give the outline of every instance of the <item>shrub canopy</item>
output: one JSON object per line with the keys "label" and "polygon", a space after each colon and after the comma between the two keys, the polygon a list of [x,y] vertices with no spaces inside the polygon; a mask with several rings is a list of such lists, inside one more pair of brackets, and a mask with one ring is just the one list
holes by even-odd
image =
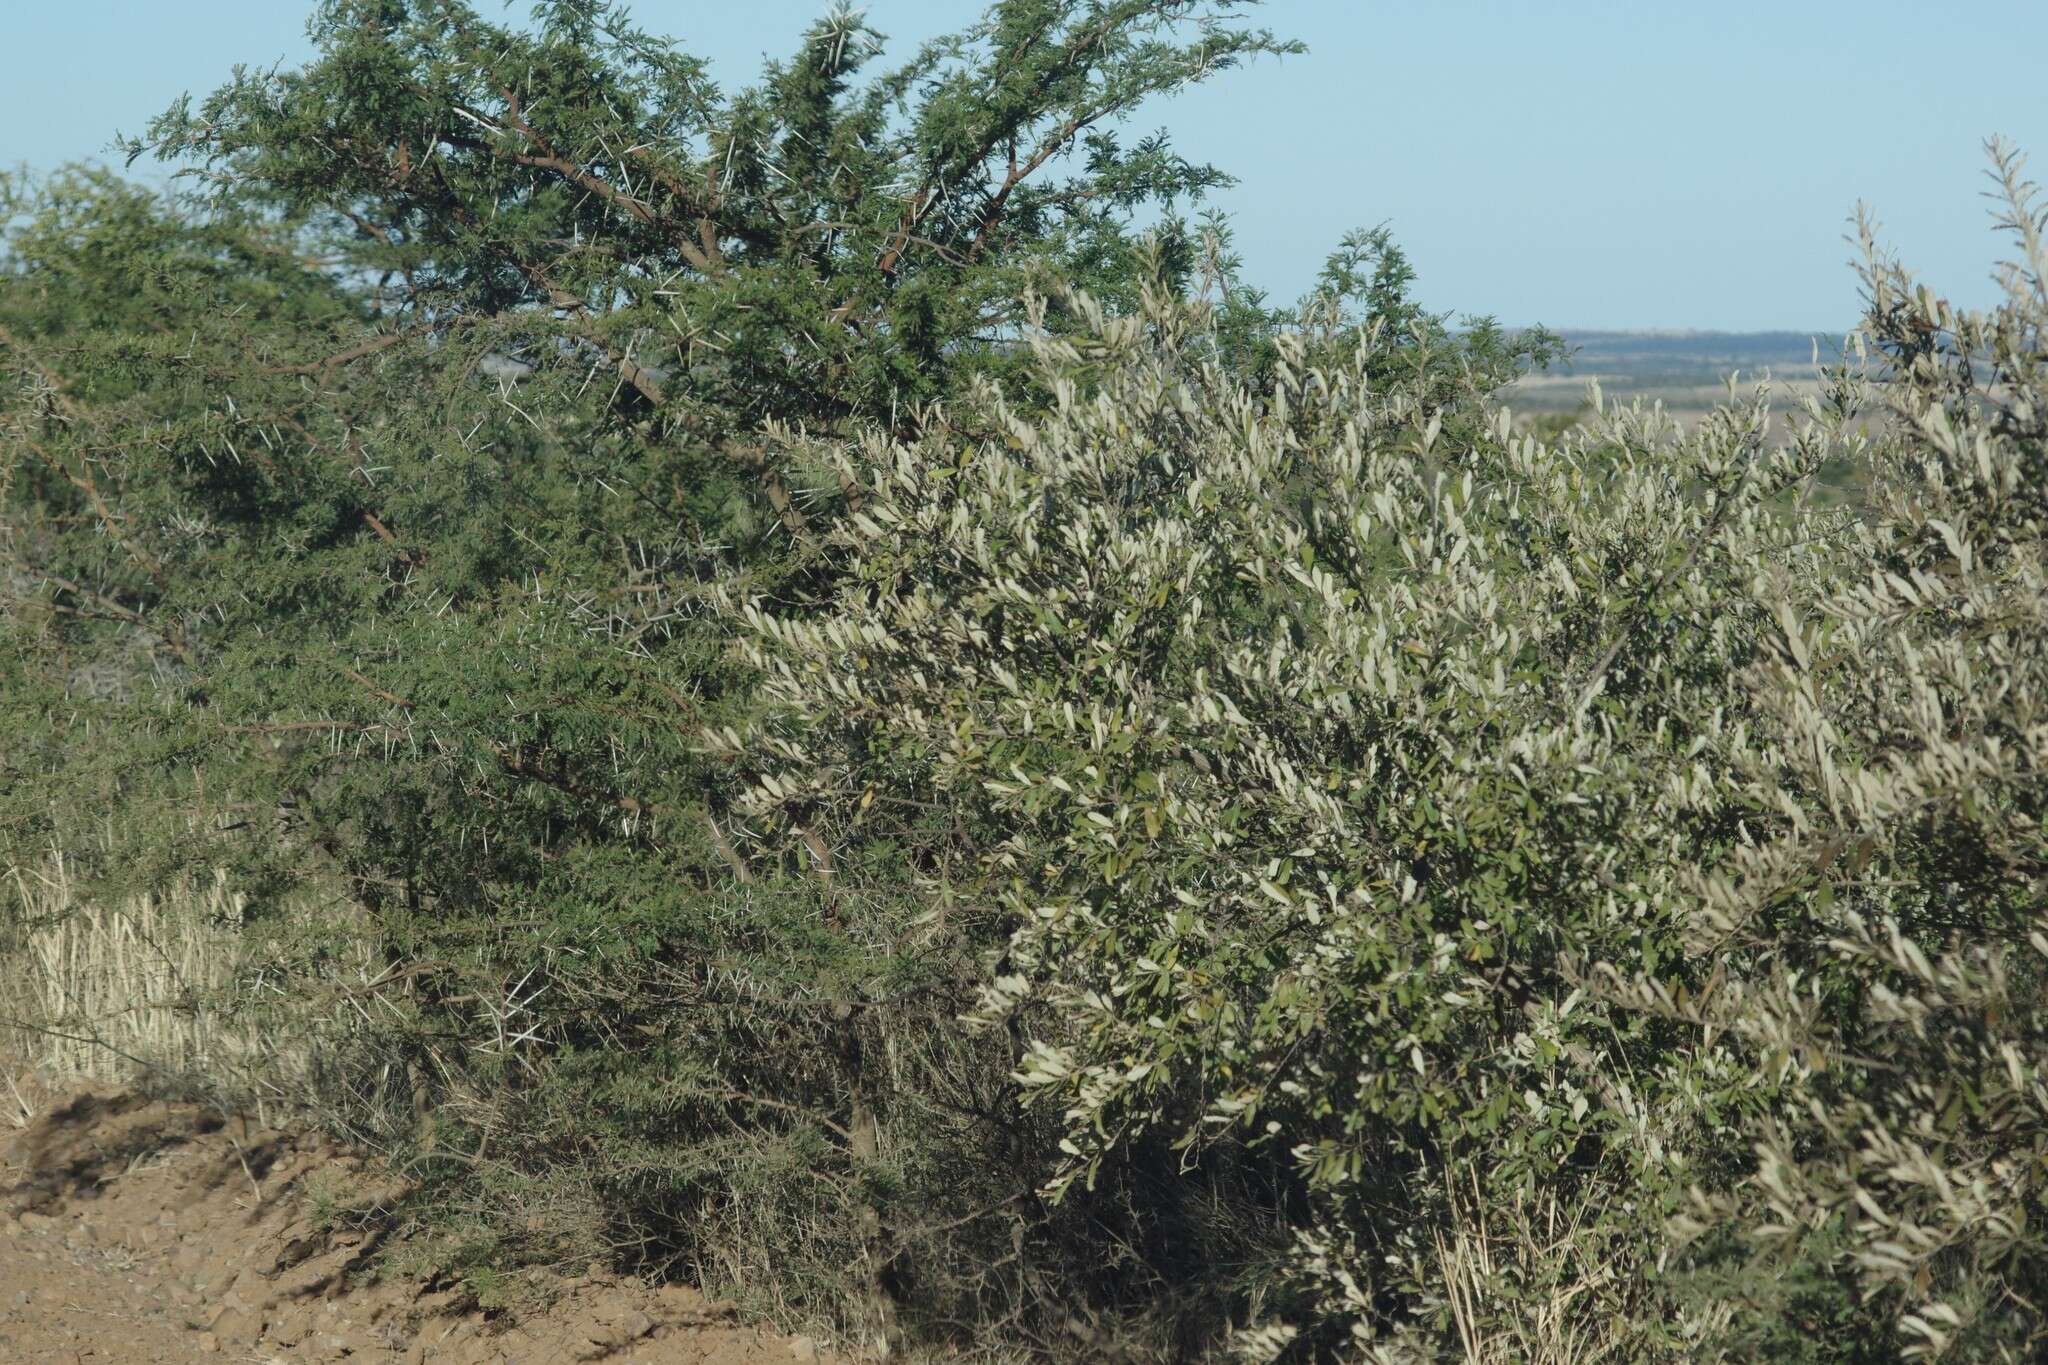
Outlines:
{"label": "shrub canopy", "polygon": [[[977,25],[871,77],[878,35],[841,9],[738,93],[606,4],[554,0],[515,28],[443,0],[332,0],[304,70],[251,74],[168,114],[136,148],[183,159],[200,193],[166,200],[90,171],[11,188],[1,300],[0,840],[17,863],[112,810],[170,809],[100,860],[105,889],[230,868],[276,971],[358,1024],[321,1101],[337,1125],[414,1163],[459,1271],[602,1250],[639,1269],[684,1272],[875,1345],[999,1343],[1049,1356],[1476,1358],[2030,1358],[2043,1338],[2043,863],[2045,228],[2013,155],[1997,153],[2018,254],[1993,313],[1959,313],[1869,246],[1862,350],[1776,439],[1763,393],[1686,430],[1633,406],[1547,440],[1520,433],[1490,395],[1551,343],[1425,313],[1384,229],[1347,237],[1303,306],[1283,312],[1244,287],[1224,223],[1184,216],[1221,173],[1115,126],[1144,100],[1290,45],[1246,24],[1235,0],[1002,0]],[[1816,485],[1846,468],[1863,492],[1847,502]],[[308,924],[307,889],[346,903]]]}
{"label": "shrub canopy", "polygon": [[[1009,924],[976,1014],[1011,1027],[1023,1095],[1061,1121],[1054,1195],[1092,1181],[1163,1133],[1195,1172],[1221,1148],[1284,1156],[1297,1206],[1294,1298],[1241,1339],[1255,1355],[1309,1346],[1425,1356],[1453,1330],[1525,1359],[1539,1352],[1542,1302],[1569,1308],[1581,1343],[1672,1357],[1761,1349],[1843,1359],[1883,1340],[1914,1354],[2023,1355],[2044,1327],[2026,1289],[2043,1275],[2042,796],[2043,585],[2043,265],[2039,211],[2000,154],[2022,252],[1996,314],[1961,315],[1872,251],[1865,273],[1893,427],[1875,440],[1858,423],[1871,392],[1846,369],[1774,447],[1762,397],[1677,434],[1655,411],[1619,410],[1553,444],[1516,435],[1505,413],[1451,437],[1424,380],[1383,381],[1375,331],[1341,362],[1316,364],[1288,337],[1270,391],[1250,392],[1208,357],[1205,313],[1159,288],[1128,318],[1069,299],[1086,335],[1035,340],[1043,414],[990,397],[998,435],[972,446],[871,443],[842,457],[865,498],[838,533],[849,555],[832,612],[743,605],[779,716],[750,743],[780,760],[748,802],[757,819],[913,847],[934,925]],[[1871,470],[1867,508],[1817,510],[1815,474],[1846,454]]]}

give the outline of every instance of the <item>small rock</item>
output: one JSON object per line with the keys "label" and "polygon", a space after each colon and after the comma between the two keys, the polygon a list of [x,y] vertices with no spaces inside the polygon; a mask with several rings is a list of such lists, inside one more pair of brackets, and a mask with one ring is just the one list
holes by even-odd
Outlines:
{"label": "small rock", "polygon": [[222,1344],[218,1336],[211,1332],[201,1333],[197,1340],[197,1346],[200,1351],[206,1353],[219,1353],[222,1349]]}
{"label": "small rock", "polygon": [[254,1271],[245,1269],[233,1280],[226,1300],[232,1305],[245,1307],[253,1311],[273,1298],[272,1285],[268,1278]]}
{"label": "small rock", "polygon": [[802,1362],[817,1362],[820,1358],[818,1343],[808,1336],[799,1336],[790,1342],[790,1353],[793,1359]]}
{"label": "small rock", "polygon": [[240,1343],[253,1342],[261,1335],[264,1325],[263,1321],[250,1312],[225,1309],[211,1322],[209,1334],[219,1339]]}
{"label": "small rock", "polygon": [[269,1326],[269,1337],[279,1345],[288,1348],[297,1346],[309,1333],[310,1327],[305,1310],[297,1306],[284,1310]]}

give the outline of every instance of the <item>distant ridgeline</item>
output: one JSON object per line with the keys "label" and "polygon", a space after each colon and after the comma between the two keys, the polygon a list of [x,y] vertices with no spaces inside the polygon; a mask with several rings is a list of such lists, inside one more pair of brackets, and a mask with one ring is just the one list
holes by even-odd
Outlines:
{"label": "distant ridgeline", "polygon": [[1706,408],[1720,397],[1728,374],[1739,371],[1743,388],[1766,375],[1789,386],[1817,379],[1816,346],[1820,366],[1835,360],[1847,329],[1809,332],[1785,331],[1737,332],[1669,330],[1641,331],[1561,330],[1569,357],[1546,372],[1532,374],[1509,389],[1509,401],[1516,408],[1533,411],[1571,410],[1584,400],[1589,380],[1597,378],[1607,396],[1623,399],[1636,396],[1661,400],[1676,411]]}

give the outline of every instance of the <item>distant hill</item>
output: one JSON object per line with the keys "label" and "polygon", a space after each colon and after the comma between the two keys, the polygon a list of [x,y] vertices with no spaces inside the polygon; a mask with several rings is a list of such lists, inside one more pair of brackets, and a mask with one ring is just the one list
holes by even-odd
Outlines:
{"label": "distant hill", "polygon": [[1661,401],[1676,412],[1697,412],[1721,397],[1727,375],[1737,371],[1744,390],[1767,374],[1784,389],[1797,388],[1817,380],[1816,344],[1821,365],[1832,362],[1840,345],[1843,330],[1732,332],[1680,330],[1618,331],[1559,329],[1571,353],[1567,360],[1510,388],[1508,400],[1513,407],[1532,412],[1571,410],[1583,400],[1589,380],[1597,378],[1605,395],[1617,399],[1636,397]]}
{"label": "distant hill", "polygon": [[1567,365],[1573,372],[1624,375],[1647,383],[1653,380],[1666,384],[1717,383],[1729,371],[1759,372],[1766,368],[1787,378],[1812,374],[1815,344],[1824,363],[1832,357],[1844,332],[1603,331],[1586,330],[1561,333],[1574,353]]}

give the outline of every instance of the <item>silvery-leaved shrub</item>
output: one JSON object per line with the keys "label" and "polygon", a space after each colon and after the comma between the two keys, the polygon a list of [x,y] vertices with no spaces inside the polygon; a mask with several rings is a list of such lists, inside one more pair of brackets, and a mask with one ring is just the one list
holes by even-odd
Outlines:
{"label": "silvery-leaved shrub", "polygon": [[2005,301],[1988,314],[1957,310],[1876,250],[1866,225],[1867,334],[1889,369],[1880,393],[1894,436],[1871,449],[1869,506],[1828,553],[1835,566],[1822,592],[1782,601],[1744,684],[1758,702],[1752,737],[1729,767],[1759,810],[1738,846],[1688,879],[1687,958],[1706,985],[1681,1002],[1668,981],[1614,979],[1613,999],[1743,1050],[1775,1103],[1743,1130],[1747,1178],[1700,1198],[1674,1230],[1707,1241],[1738,1229],[1783,1267],[1825,1262],[1848,1280],[1895,1352],[1907,1358],[2034,1359],[2043,1344],[2044,1216],[2048,1216],[2048,1053],[2042,972],[2048,960],[2048,847],[2042,829],[2048,732],[2048,247],[2045,216],[2014,152],[1992,146],[2016,258],[1999,270]]}
{"label": "silvery-leaved shrub", "polygon": [[[1052,300],[1076,326],[1033,339],[1039,410],[984,390],[985,440],[851,445],[838,453],[856,509],[836,539],[848,569],[830,601],[798,611],[741,603],[775,715],[742,744],[767,766],[750,817],[824,846],[873,843],[904,851],[919,881],[932,943],[990,942],[978,1021],[1009,1032],[1022,1100],[1061,1119],[1041,1176],[1052,1199],[1147,1162],[1167,1181],[1249,1163],[1289,1247],[1233,1282],[1246,1356],[1494,1359],[2031,1358],[2043,1334],[2044,1107],[2042,766],[2048,733],[2042,549],[2047,298],[2041,216],[2001,150],[2019,252],[1997,312],[1963,315],[1871,252],[1864,352],[1776,429],[1763,391],[1682,432],[1655,410],[1615,409],[1551,442],[1522,435],[1444,360],[1388,364],[1404,338],[1370,326],[1347,347],[1283,339],[1269,385],[1253,390],[1218,364],[1209,313],[1160,289],[1124,317],[1072,293]],[[1869,486],[1860,501],[1813,497],[1821,471],[1851,467]]]}

